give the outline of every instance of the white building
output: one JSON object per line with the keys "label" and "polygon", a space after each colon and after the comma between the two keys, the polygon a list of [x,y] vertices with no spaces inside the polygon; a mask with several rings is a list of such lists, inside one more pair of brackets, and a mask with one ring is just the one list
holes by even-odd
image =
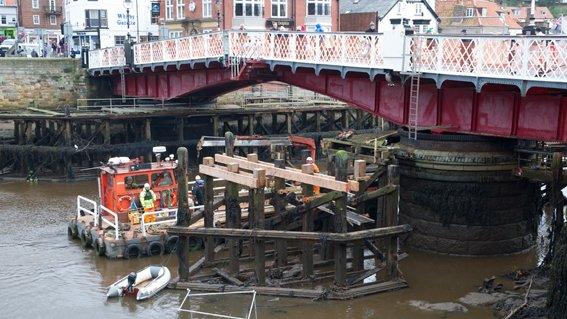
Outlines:
{"label": "white building", "polygon": [[401,24],[405,18],[407,22],[417,33],[427,33],[425,32],[437,33],[438,27],[439,19],[430,3],[434,3],[434,1],[418,0],[400,0],[395,2],[395,4],[390,7],[388,11],[384,13],[380,13],[380,19],[378,28],[379,32],[383,32],[393,29],[393,24]]}
{"label": "white building", "polygon": [[159,35],[159,29],[157,24],[152,24],[151,9],[152,0],[65,0],[65,21],[71,24],[73,31],[73,46],[75,50],[86,45],[92,49],[99,46],[103,48],[121,45],[127,40],[129,34],[134,42],[142,42],[157,39]]}

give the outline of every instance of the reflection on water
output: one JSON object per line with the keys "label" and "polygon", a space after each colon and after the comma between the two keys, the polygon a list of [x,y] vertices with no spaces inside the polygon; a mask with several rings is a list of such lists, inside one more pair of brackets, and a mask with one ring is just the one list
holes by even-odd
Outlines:
{"label": "reflection on water", "polygon": [[[163,291],[151,300],[138,302],[126,298],[109,301],[105,299],[106,287],[129,272],[140,269],[150,263],[158,264],[165,263],[176,276],[176,258],[167,256],[134,260],[110,260],[95,257],[93,250],[83,251],[78,243],[66,238],[66,220],[74,214],[76,194],[92,197],[96,196],[96,186],[93,182],[66,184],[41,183],[36,185],[9,182],[0,184],[0,201],[3,206],[0,212],[0,276],[3,280],[0,295],[2,306],[0,318],[131,318],[135,314],[135,318],[189,318],[187,314],[179,315],[176,310],[185,295],[183,291]],[[424,300],[430,302],[453,301],[478,287],[484,278],[509,272],[519,268],[529,268],[537,263],[537,253],[503,257],[477,258],[465,258],[431,255],[410,250],[410,256],[402,262],[401,268],[410,285],[408,289],[341,302],[334,301],[314,302],[309,300],[260,297],[258,301],[259,318],[307,318],[311,319],[346,318],[418,318],[493,318],[490,309],[471,308],[467,313],[447,314],[420,311],[408,305],[409,300]],[[225,297],[211,300],[204,298],[194,301],[193,305],[211,311],[223,312],[240,309],[247,301],[240,298]]]}

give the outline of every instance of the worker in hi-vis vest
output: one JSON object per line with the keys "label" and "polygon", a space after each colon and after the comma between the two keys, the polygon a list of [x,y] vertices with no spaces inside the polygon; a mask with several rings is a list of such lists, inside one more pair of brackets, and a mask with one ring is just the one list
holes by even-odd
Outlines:
{"label": "worker in hi-vis vest", "polygon": [[[313,173],[319,173],[320,171],[318,167],[315,163],[312,157],[307,157],[306,160],[306,164],[311,164],[313,168]],[[320,194],[320,187],[318,186],[313,186],[313,194],[316,195]]]}
{"label": "worker in hi-vis vest", "polygon": [[[150,189],[150,187],[149,183],[145,183],[144,187],[140,194],[140,201],[143,207],[145,212],[152,211],[154,210],[155,206],[156,196],[154,192]],[[154,214],[151,214],[147,215],[143,218],[145,223],[155,222],[156,220],[156,215]]]}

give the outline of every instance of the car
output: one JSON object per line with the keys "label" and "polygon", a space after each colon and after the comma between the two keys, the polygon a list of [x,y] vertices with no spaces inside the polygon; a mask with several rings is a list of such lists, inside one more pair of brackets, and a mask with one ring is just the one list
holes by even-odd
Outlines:
{"label": "car", "polygon": [[5,39],[0,45],[0,49],[4,49],[8,50],[13,47],[13,46],[16,42],[16,40],[14,39]]}

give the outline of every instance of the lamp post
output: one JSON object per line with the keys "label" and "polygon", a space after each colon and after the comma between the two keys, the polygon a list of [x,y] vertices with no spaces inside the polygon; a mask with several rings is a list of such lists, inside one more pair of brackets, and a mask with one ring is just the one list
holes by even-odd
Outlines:
{"label": "lamp post", "polygon": [[216,0],[217,17],[217,25],[220,31],[220,22],[221,16],[220,9],[221,3],[220,5],[220,0]]}

